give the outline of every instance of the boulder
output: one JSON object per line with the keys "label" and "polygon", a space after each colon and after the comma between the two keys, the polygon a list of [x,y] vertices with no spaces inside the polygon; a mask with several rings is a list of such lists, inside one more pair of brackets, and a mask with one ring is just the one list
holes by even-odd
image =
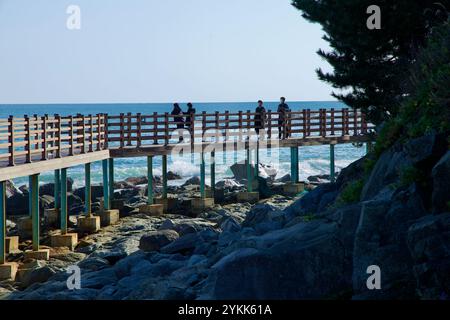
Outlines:
{"label": "boulder", "polygon": [[216,227],[216,224],[207,220],[200,218],[194,218],[190,219],[182,219],[172,220],[168,219],[163,222],[157,230],[174,230],[181,236],[191,233],[195,233],[207,229],[211,229]]}
{"label": "boulder", "polygon": [[238,188],[242,186],[239,182],[234,179],[224,179],[215,184],[216,188],[231,189]]}
{"label": "boulder", "polygon": [[196,185],[200,185],[200,177],[196,176],[194,177],[193,177],[187,180],[183,185],[183,186]]}
{"label": "boulder", "polygon": [[[103,186],[98,184],[95,184],[91,185],[91,197],[93,201],[94,201],[103,197]],[[83,187],[76,189],[73,193],[74,195],[78,197],[83,201],[85,201],[85,187]]]}
{"label": "boulder", "polygon": [[148,182],[148,178],[146,176],[142,176],[140,177],[130,177],[124,180],[127,182],[127,183],[134,186],[139,185],[147,184]]}
{"label": "boulder", "polygon": [[179,238],[179,234],[173,230],[162,230],[158,231],[151,232],[146,235],[142,236],[139,243],[139,248],[144,251],[150,252],[159,250],[163,247],[171,243]]}
{"label": "boulder", "polygon": [[[45,184],[44,184],[39,187],[39,191],[40,195],[45,195],[54,196],[55,189],[54,185],[55,187],[54,183],[47,183]],[[73,179],[69,177],[67,179],[67,188],[68,192],[72,192],[73,188]],[[26,190],[27,190],[28,193],[28,187]]]}
{"label": "boulder", "polygon": [[444,135],[440,134],[436,134],[436,132],[432,132],[421,137],[413,139],[409,141],[404,145],[404,149],[413,165],[420,168],[425,168],[432,164],[436,163],[445,153],[448,149],[448,144]]}
{"label": "boulder", "polygon": [[182,178],[183,177],[178,174],[171,171],[168,171],[167,175],[167,179],[170,180],[181,180]]}
{"label": "boulder", "polygon": [[291,175],[289,174],[287,174],[282,177],[278,179],[276,179],[276,182],[286,183],[291,182]]}
{"label": "boulder", "polygon": [[441,213],[450,211],[450,151],[448,151],[439,161],[432,170],[433,189],[432,196],[432,207],[434,213]]}
{"label": "boulder", "polygon": [[[247,167],[245,163],[234,163],[230,168],[233,174],[235,179],[238,181],[242,181],[247,179]],[[273,166],[269,165],[259,164],[258,167],[259,177],[272,181],[274,180],[277,174],[277,171]],[[252,163],[251,168],[252,172],[256,171],[255,170],[255,165],[253,164]]]}

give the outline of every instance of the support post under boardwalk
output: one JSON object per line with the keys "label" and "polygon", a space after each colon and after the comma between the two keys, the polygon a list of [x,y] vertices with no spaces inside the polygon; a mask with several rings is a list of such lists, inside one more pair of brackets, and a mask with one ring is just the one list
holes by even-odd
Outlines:
{"label": "support post under boardwalk", "polygon": [[330,147],[330,180],[333,184],[336,181],[335,176],[335,145],[331,144]]}
{"label": "support post under boardwalk", "polygon": [[246,165],[247,175],[247,191],[249,192],[253,192],[252,179],[253,181],[252,177],[253,175],[251,167],[251,151],[249,147],[246,151],[247,153]]}
{"label": "support post under boardwalk", "polygon": [[60,221],[61,232],[63,235],[67,234],[68,209],[67,200],[67,170],[68,169],[65,168],[61,169],[61,200]]}
{"label": "support post under boardwalk", "polygon": [[31,187],[30,192],[31,200],[32,232],[33,251],[39,251],[39,242],[40,236],[39,232],[40,226],[39,203],[39,174],[31,175]]}
{"label": "support post under boardwalk", "polygon": [[292,183],[298,183],[299,181],[298,159],[298,148],[296,147],[291,147],[290,151],[291,153],[291,179]]}
{"label": "support post under boardwalk", "polygon": [[200,171],[200,188],[201,198],[204,199],[206,198],[205,187],[205,159],[203,151],[200,156],[201,156]]}
{"label": "support post under boardwalk", "polygon": [[60,170],[58,169],[54,171],[54,195],[55,209],[60,209],[61,205],[61,199],[60,188],[61,184],[60,179]]}
{"label": "support post under boardwalk", "polygon": [[162,195],[162,199],[167,199],[168,180],[167,177],[167,155],[163,155],[162,158],[162,172],[163,186]]}
{"label": "support post under boardwalk", "polygon": [[216,167],[215,160],[215,151],[211,152],[211,184],[212,198],[214,198],[215,194],[215,165]]}
{"label": "support post under boardwalk", "polygon": [[6,261],[6,182],[1,180],[0,185],[0,265],[5,263]]}
{"label": "support post under boardwalk", "polygon": [[111,158],[109,160],[109,197],[110,203],[114,198],[114,160],[115,159]]}
{"label": "support post under boardwalk", "polygon": [[104,159],[106,160],[102,160],[102,164],[103,184],[103,193],[104,197],[103,198],[103,209],[105,210],[109,210],[111,206],[110,203],[109,191],[108,174],[108,166],[109,162],[108,159]]}
{"label": "support post under boardwalk", "polygon": [[147,174],[148,182],[147,199],[147,203],[148,205],[152,205],[154,204],[153,189],[153,158],[152,156],[148,156],[147,159]]}
{"label": "support post under boardwalk", "polygon": [[29,191],[28,196],[28,209],[29,217],[31,217],[32,213],[32,200],[31,196],[32,180],[32,176],[29,176],[28,191]]}
{"label": "support post under boardwalk", "polygon": [[89,163],[85,164],[85,212],[87,216],[91,216],[91,165],[92,164]]}
{"label": "support post under boardwalk", "polygon": [[255,178],[258,179],[259,175],[259,168],[260,158],[259,145],[259,141],[257,142],[256,155],[255,172]]}

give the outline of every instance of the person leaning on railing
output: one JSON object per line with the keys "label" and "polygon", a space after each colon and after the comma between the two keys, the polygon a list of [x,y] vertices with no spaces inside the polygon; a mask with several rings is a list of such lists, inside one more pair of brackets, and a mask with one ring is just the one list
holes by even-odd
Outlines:
{"label": "person leaning on railing", "polygon": [[279,139],[281,139],[290,135],[290,122],[289,112],[291,111],[289,107],[285,102],[286,101],[285,97],[281,97],[280,99],[280,103],[277,110],[278,114]]}
{"label": "person leaning on railing", "polygon": [[[174,117],[173,118],[177,126],[177,129],[184,129],[184,122],[183,113],[178,103],[174,103],[174,107],[171,113]],[[179,140],[180,142],[183,141],[183,138],[180,131],[179,133],[180,135]]]}
{"label": "person leaning on railing", "polygon": [[194,108],[192,103],[189,103],[187,104],[188,108],[187,110],[184,114],[186,115],[185,124],[186,128],[190,128],[192,124],[191,122],[194,121],[195,117],[196,109]]}
{"label": "person leaning on railing", "polygon": [[258,105],[255,111],[254,122],[255,126],[255,130],[258,136],[259,136],[261,128],[262,129],[264,129],[266,120],[266,110],[263,104],[263,102],[264,101],[260,100],[258,101]]}

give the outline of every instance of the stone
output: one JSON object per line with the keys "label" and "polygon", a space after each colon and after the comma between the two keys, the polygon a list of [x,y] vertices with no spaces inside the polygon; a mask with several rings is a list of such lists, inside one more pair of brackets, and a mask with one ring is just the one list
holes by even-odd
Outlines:
{"label": "stone", "polygon": [[238,182],[234,179],[225,179],[216,183],[215,187],[217,188],[232,189],[242,187],[243,185]]}
{"label": "stone", "polygon": [[238,193],[237,198],[238,202],[242,202],[255,203],[259,201],[259,192],[240,192],[242,193]]}
{"label": "stone", "polygon": [[187,180],[183,185],[183,186],[196,185],[200,185],[200,177],[196,176],[194,177],[193,177]]}
{"label": "stone", "polygon": [[304,183],[289,183],[283,186],[283,190],[286,194],[291,195],[296,195],[304,191],[305,187]]}
{"label": "stone", "polygon": [[81,233],[88,233],[86,234],[94,233],[99,231],[101,227],[101,223],[100,218],[99,216],[83,216],[78,218],[78,229],[79,229]]}
{"label": "stone", "polygon": [[78,241],[78,234],[76,233],[66,233],[68,234],[63,234],[55,235],[51,236],[51,247],[56,248],[62,247],[66,247],[70,249],[70,250],[74,250],[77,245]]}
{"label": "stone", "polygon": [[291,175],[289,174],[287,174],[282,177],[276,180],[276,182],[287,183],[291,182]]}
{"label": "stone", "polygon": [[5,251],[7,254],[11,253],[15,253],[19,251],[19,237],[17,236],[11,236],[9,237],[5,237]]}
{"label": "stone", "polygon": [[45,219],[47,224],[54,227],[59,225],[60,223],[60,218],[59,209],[55,208],[51,208],[49,209],[45,209],[44,214]]}
{"label": "stone", "polygon": [[34,250],[26,251],[24,253],[24,259],[26,260],[30,259],[39,260],[48,261],[50,257],[50,250],[48,249],[39,249],[41,250],[33,251]]}
{"label": "stone", "polygon": [[182,178],[183,177],[178,174],[171,171],[168,171],[167,175],[167,179],[172,181],[173,180],[181,180]]}
{"label": "stone", "polygon": [[450,151],[448,151],[439,161],[432,170],[433,187],[432,198],[432,207],[434,213],[442,213],[450,211]]}
{"label": "stone", "polygon": [[[103,197],[103,186],[98,184],[92,184],[91,187],[91,199],[94,201]],[[85,201],[85,187],[81,187],[73,191],[73,194],[78,197]]]}
{"label": "stone", "polygon": [[7,280],[15,280],[18,268],[18,264],[13,262],[7,262],[9,263],[1,264],[0,265],[0,281]]}
{"label": "stone", "polygon": [[102,210],[99,212],[95,214],[100,217],[100,221],[101,227],[104,227],[116,224],[119,222],[120,216],[119,210],[114,209],[110,210]]}
{"label": "stone", "polygon": [[203,242],[203,240],[199,235],[198,233],[189,233],[179,238],[167,245],[161,248],[160,251],[163,253],[169,254],[182,253],[188,253],[193,252],[193,251],[198,243],[199,244]]}
{"label": "stone", "polygon": [[200,213],[205,211],[213,207],[214,205],[214,198],[203,198],[205,199],[200,198],[196,198],[191,200],[192,210],[193,213]]}
{"label": "stone", "polygon": [[179,234],[173,230],[161,230],[159,231],[154,231],[147,234],[141,237],[139,244],[139,248],[144,251],[148,252],[155,251],[159,251],[163,247],[169,244],[179,238]]}
{"label": "stone", "polygon": [[17,227],[20,239],[27,239],[31,238],[32,234],[32,221],[30,217],[21,217],[17,222]]}
{"label": "stone", "polygon": [[163,198],[155,198],[155,204],[159,204],[163,205],[164,211],[164,213],[166,213],[170,211],[176,210],[178,203],[177,199],[173,198],[161,199]]}
{"label": "stone", "polygon": [[154,204],[150,205],[146,204],[139,207],[139,212],[151,216],[162,216],[164,213],[164,205],[162,204]]}

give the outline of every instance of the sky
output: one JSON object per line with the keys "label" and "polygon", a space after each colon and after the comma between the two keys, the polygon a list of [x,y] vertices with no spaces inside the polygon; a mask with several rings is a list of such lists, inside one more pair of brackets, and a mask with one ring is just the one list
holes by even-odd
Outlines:
{"label": "sky", "polygon": [[[315,68],[320,67],[326,70],[331,69],[316,53],[318,48],[328,49],[320,26],[308,23],[292,5],[290,0],[28,0],[0,0],[0,104],[75,103],[139,103],[184,101],[205,102],[232,102],[264,100],[275,101],[281,96],[298,101],[319,101],[334,100],[330,95],[331,87],[317,79]],[[66,25],[69,15],[66,11],[70,5],[77,5],[81,10],[81,30],[69,30]]]}

